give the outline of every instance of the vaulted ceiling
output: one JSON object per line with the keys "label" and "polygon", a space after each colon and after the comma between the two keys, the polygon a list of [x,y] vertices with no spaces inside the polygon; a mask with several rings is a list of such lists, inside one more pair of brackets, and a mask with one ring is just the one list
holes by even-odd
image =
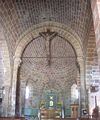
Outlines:
{"label": "vaulted ceiling", "polygon": [[[17,45],[18,45],[20,36],[25,33],[28,29],[32,28],[33,26],[47,21],[51,21],[63,24],[67,27],[71,28],[74,32],[76,34],[79,36],[83,46],[85,49],[88,38],[88,34],[90,29],[92,16],[91,11],[90,0],[0,0],[0,24],[2,25],[5,36],[9,50],[10,58],[13,58]],[[44,88],[44,89],[48,89],[49,88],[54,87],[54,89],[63,88],[64,86],[64,89],[73,84],[71,83],[75,83],[76,79],[77,72],[76,59],[75,52],[71,45],[66,41],[62,38],[58,36],[57,36],[53,39],[51,47],[51,64],[49,67],[47,64],[47,59],[45,47],[45,41],[43,37],[39,37],[34,40],[29,44],[26,47],[26,48],[23,53],[22,60],[22,64],[20,72],[20,80],[24,80],[28,79],[33,82],[33,85],[40,85],[36,88],[38,88],[39,92]]]}
{"label": "vaulted ceiling", "polygon": [[2,24],[10,52],[10,56],[12,56],[14,55],[15,49],[19,41],[18,40],[19,37],[28,29],[36,24],[47,21],[51,21],[58,22],[64,24],[69,27],[75,32],[78,34],[82,41],[82,43],[86,43],[87,38],[88,36],[88,32],[90,27],[91,21],[91,13],[90,0],[0,0],[0,23]]}

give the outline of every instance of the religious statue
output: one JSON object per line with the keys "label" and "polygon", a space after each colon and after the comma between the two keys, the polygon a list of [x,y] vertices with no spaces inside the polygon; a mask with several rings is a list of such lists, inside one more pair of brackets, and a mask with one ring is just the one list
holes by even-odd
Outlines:
{"label": "religious statue", "polygon": [[54,38],[55,36],[56,38],[57,33],[55,32],[51,32],[50,29],[47,29],[47,32],[41,32],[40,34],[45,40],[45,46],[46,48],[47,60],[49,66],[51,63],[51,42]]}

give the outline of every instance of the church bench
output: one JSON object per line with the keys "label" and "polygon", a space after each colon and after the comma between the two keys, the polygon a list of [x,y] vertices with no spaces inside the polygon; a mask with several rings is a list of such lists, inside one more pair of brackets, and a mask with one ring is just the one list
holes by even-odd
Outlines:
{"label": "church bench", "polygon": [[25,118],[23,117],[0,117],[0,120],[25,120]]}
{"label": "church bench", "polygon": [[[64,118],[66,119],[62,118],[55,118],[47,119],[44,118],[40,120],[78,120],[76,118]],[[80,118],[79,120],[91,120],[93,119],[87,118]]]}
{"label": "church bench", "polygon": [[[61,119],[64,120],[76,120],[76,118],[67,118],[65,119]],[[81,118],[78,120],[92,120],[89,118]]]}

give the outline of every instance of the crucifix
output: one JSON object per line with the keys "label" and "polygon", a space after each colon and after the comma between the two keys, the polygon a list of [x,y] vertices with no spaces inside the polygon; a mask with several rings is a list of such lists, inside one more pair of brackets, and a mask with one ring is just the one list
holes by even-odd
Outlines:
{"label": "crucifix", "polygon": [[50,29],[47,29],[47,32],[43,32],[39,33],[45,40],[45,46],[46,48],[47,60],[49,66],[51,63],[51,42],[54,38],[55,36],[56,38],[57,34],[56,32],[51,32]]}

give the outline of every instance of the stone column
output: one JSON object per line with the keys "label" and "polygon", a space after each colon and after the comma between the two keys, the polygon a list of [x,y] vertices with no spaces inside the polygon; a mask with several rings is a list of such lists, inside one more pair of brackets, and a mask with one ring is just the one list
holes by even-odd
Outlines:
{"label": "stone column", "polygon": [[[22,83],[24,82],[21,80],[20,87],[20,91],[18,92],[20,92],[19,105],[19,114],[22,115],[22,111],[24,107],[25,109],[25,100],[26,88],[27,84],[26,86],[27,82]],[[26,79],[26,81],[27,81],[27,80]]]}
{"label": "stone column", "polygon": [[77,74],[77,81],[78,93],[78,98],[79,102],[78,100],[79,108],[78,117],[81,117],[81,102],[80,98],[81,92],[80,94],[81,89],[80,80],[80,71],[78,67]]}
{"label": "stone column", "polygon": [[80,94],[80,110],[85,109],[86,109],[86,89],[85,76],[85,65],[84,58],[82,57],[78,57],[77,60],[80,67],[80,87],[79,88],[80,92],[79,90]]}
{"label": "stone column", "polygon": [[25,108],[25,96],[26,90],[26,86],[22,86],[24,87],[21,87],[20,92],[21,93],[20,100],[20,115],[22,112],[22,108]]}
{"label": "stone column", "polygon": [[21,59],[16,57],[14,58],[14,62],[13,75],[12,83],[12,87],[11,98],[12,96],[11,103],[11,116],[15,116],[15,112],[16,102],[16,90],[17,80],[17,76],[19,65],[20,67]]}
{"label": "stone column", "polygon": [[3,116],[7,116],[6,117],[8,116],[8,112],[10,111],[8,111],[9,101],[9,96],[10,86],[4,86],[3,95]]}

